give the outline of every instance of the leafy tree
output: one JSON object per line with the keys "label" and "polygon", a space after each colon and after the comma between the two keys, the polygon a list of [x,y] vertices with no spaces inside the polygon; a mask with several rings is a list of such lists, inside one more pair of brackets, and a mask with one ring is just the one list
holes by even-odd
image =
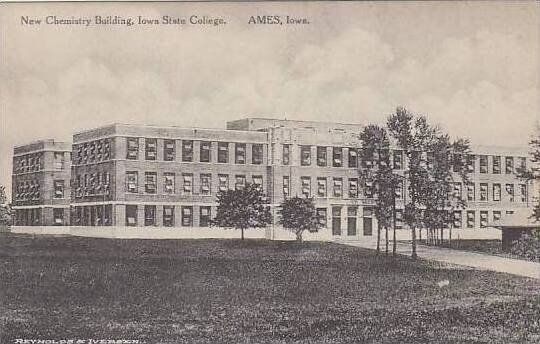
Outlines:
{"label": "leafy tree", "polygon": [[421,228],[423,224],[424,210],[424,206],[427,201],[425,194],[425,189],[428,183],[429,177],[428,169],[427,152],[439,134],[439,129],[435,127],[430,126],[425,116],[415,116],[404,108],[398,107],[395,114],[392,114],[387,121],[387,126],[390,133],[407,157],[408,165],[406,172],[408,179],[409,192],[410,196],[405,205],[404,220],[411,229],[412,247],[412,257],[417,258],[416,245],[416,228]]}
{"label": "leafy tree", "polygon": [[9,203],[8,205],[7,197],[5,191],[5,187],[1,185],[0,186],[0,228],[8,228],[11,223],[11,208]]}
{"label": "leafy tree", "polygon": [[[540,127],[538,137],[530,141],[530,146],[531,150],[530,153],[532,166],[524,170],[520,168],[516,171],[519,177],[527,182],[536,183],[540,183]],[[540,221],[540,197],[536,197],[533,201],[535,201],[533,208],[533,212],[531,216],[535,221]]]}
{"label": "leafy tree", "polygon": [[[380,253],[380,244],[381,228],[386,229],[386,253],[388,253],[388,228],[394,227],[394,239],[395,237],[395,208],[396,190],[401,183],[402,177],[393,173],[393,169],[390,163],[390,142],[387,133],[385,129],[376,125],[368,125],[362,131],[359,136],[362,146],[359,156],[362,162],[362,165],[359,171],[361,180],[365,183],[370,182],[374,187],[376,191],[376,195],[374,195],[375,205],[374,210],[378,225],[377,228],[377,253]],[[396,244],[394,241],[394,254]]]}
{"label": "leafy tree", "polygon": [[280,206],[278,212],[280,216],[279,223],[285,228],[294,231],[298,242],[302,242],[302,235],[305,230],[315,230],[321,226],[318,220],[315,205],[312,198],[293,197],[284,200]]}
{"label": "leafy tree", "polygon": [[[423,220],[425,228],[428,230],[428,238],[437,245],[441,241],[444,236],[444,228],[448,226],[453,220],[452,214],[454,209],[463,208],[466,206],[466,202],[460,195],[453,192],[454,184],[457,179],[464,185],[467,185],[469,181],[468,170],[463,158],[469,153],[469,144],[467,140],[461,139],[452,142],[447,134],[439,134],[432,142],[427,153],[427,164],[428,178],[422,190],[422,197],[424,201],[425,208]],[[440,237],[438,234],[440,229]]]}
{"label": "leafy tree", "polygon": [[222,191],[217,194],[217,213],[215,217],[211,222],[212,226],[241,229],[241,239],[244,240],[244,231],[248,228],[263,228],[272,222],[272,218],[269,205],[269,199],[263,192],[259,185],[248,183],[240,189]]}

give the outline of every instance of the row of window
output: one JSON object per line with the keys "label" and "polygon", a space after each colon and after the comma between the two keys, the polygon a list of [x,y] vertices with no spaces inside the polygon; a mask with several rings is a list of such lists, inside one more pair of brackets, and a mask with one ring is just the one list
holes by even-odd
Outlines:
{"label": "row of window", "polygon": [[112,158],[111,140],[107,138],[79,144],[73,146],[73,151],[75,152],[73,160],[74,160],[74,164],[85,164],[99,162],[108,160]]}
{"label": "row of window", "polygon": [[[175,218],[175,206],[163,206],[161,214],[157,214],[157,207],[154,205],[143,205],[144,219],[144,226],[157,226],[157,216],[161,217],[163,226],[168,227],[178,226],[179,225],[185,227],[192,227],[194,224],[194,206],[181,206],[180,211],[181,217],[178,224]],[[139,206],[135,205],[126,205],[126,226],[138,226],[138,216]],[[211,206],[199,206],[199,220],[198,227],[209,227],[211,219]]]}
{"label": "row of window", "polygon": [[[360,193],[359,186],[359,178],[347,178],[335,177],[331,178],[331,189],[328,191],[328,182],[329,178],[325,177],[319,177],[313,178],[309,176],[302,176],[300,179],[300,194],[305,197],[326,197],[330,196],[336,198],[340,198],[344,197],[349,198],[358,198]],[[372,181],[367,180],[362,184],[363,197],[368,198],[374,198],[375,194],[375,188]],[[283,176],[283,194],[285,198],[290,196],[291,189],[290,176]],[[396,188],[396,199],[403,199],[403,186]],[[312,185],[313,179],[316,183],[316,189],[312,190]],[[348,186],[346,195],[344,192],[344,182]]]}
{"label": "row of window", "polygon": [[[469,201],[490,201],[489,200],[497,202],[504,200],[510,202],[516,202],[515,188],[515,184],[509,183],[504,184],[504,196],[502,193],[502,189],[503,185],[499,183],[492,183],[490,188],[488,183],[479,183],[478,194],[476,196],[476,184],[472,183],[468,183],[466,186],[466,200]],[[518,184],[519,193],[518,196],[518,201],[523,202],[527,202],[527,184]],[[461,181],[454,183],[453,197],[461,199],[463,198],[462,185]]]}
{"label": "row of window", "polygon": [[[360,149],[350,147],[347,151],[347,167],[352,168],[356,168],[360,165],[364,168],[372,168],[377,160],[379,165],[389,166],[391,163],[394,169],[403,169],[403,151],[399,150],[390,151],[386,151],[376,159],[374,152],[368,155],[365,151],[364,159],[359,158]],[[318,146],[315,148],[316,160],[312,158],[312,146],[306,145],[300,145],[300,166],[310,166],[315,165],[321,167],[329,167],[328,150],[329,147],[323,146]],[[344,158],[343,147],[331,147],[331,156],[330,167],[344,167],[343,156]],[[291,148],[290,144],[283,144],[282,165],[290,165]]]}
{"label": "row of window", "polygon": [[[34,153],[28,154],[14,158],[14,173],[23,173],[40,171],[44,169],[44,159],[43,152]],[[62,170],[66,169],[66,152],[53,152],[53,164],[52,168],[55,170]]]}
{"label": "row of window", "polygon": [[[172,172],[164,172],[162,176],[163,194],[176,194],[178,193],[186,195],[196,194],[201,195],[210,195],[213,193],[212,182],[212,174],[199,174],[198,190],[194,190],[194,179],[195,177],[193,173],[183,173],[178,175]],[[158,182],[158,176],[157,172],[147,172],[141,173],[143,180],[143,188],[140,187],[140,177],[138,171],[128,171],[126,174],[126,193],[138,193],[143,192],[147,194],[157,194]],[[227,174],[218,174],[217,183],[217,191],[225,191],[230,189],[230,176]],[[247,180],[245,174],[234,175],[234,189],[242,189],[245,185]],[[263,184],[263,175],[254,175],[250,178],[252,183],[262,188]],[[180,188],[177,189],[177,178],[180,178]]]}
{"label": "row of window", "polygon": [[[181,140],[181,162],[194,162],[194,140]],[[144,160],[157,161],[157,139],[147,137],[144,141],[145,148]],[[175,161],[176,157],[176,140],[165,139],[163,147],[163,161]],[[131,160],[135,160],[139,159],[139,138],[127,138],[127,148],[126,159]],[[246,143],[234,143],[234,164],[247,164]],[[211,141],[200,141],[199,148],[199,162],[208,163],[213,162],[211,156]],[[229,159],[229,142],[217,142],[217,163],[232,163]],[[263,144],[251,144],[251,164],[259,165],[263,163]]]}
{"label": "row of window", "polygon": [[107,172],[95,172],[93,173],[80,175],[76,175],[73,181],[73,194],[75,198],[79,198],[87,196],[104,196],[110,194],[110,174]]}
{"label": "row of window", "polygon": [[[453,211],[453,219],[452,224],[454,228],[463,228],[463,213],[465,213],[465,228],[475,228],[477,224],[477,219],[476,215],[477,211],[473,210],[468,210],[464,211],[460,210]],[[502,212],[499,210],[494,210],[490,213],[492,213],[491,222],[489,219],[489,210],[480,210],[478,218],[479,218],[479,227],[482,228],[488,227],[487,226],[492,223],[497,223],[501,220]],[[513,211],[506,211],[506,215],[510,215],[513,214]]]}
{"label": "row of window", "polygon": [[[489,173],[489,160],[491,157],[491,174],[501,174],[501,156],[496,156],[478,155],[479,167],[479,173],[484,174]],[[505,165],[505,169],[504,167],[505,174],[514,174],[516,171],[515,165],[515,161],[514,157],[504,157]],[[475,155],[468,155],[467,160],[467,168],[469,172],[475,172]],[[517,167],[522,170],[525,170],[526,166],[526,157],[517,157],[518,160]]]}
{"label": "row of window", "polygon": [[39,200],[41,193],[41,188],[40,183],[36,180],[27,180],[25,181],[18,181],[15,186],[15,193],[14,198],[16,201]]}

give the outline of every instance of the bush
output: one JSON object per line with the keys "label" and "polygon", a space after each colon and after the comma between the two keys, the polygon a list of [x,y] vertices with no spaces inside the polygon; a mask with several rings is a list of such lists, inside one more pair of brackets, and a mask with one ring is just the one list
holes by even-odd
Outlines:
{"label": "bush", "polygon": [[511,250],[511,253],[529,260],[540,262],[540,232],[536,232],[531,235],[523,235],[520,239],[513,242]]}

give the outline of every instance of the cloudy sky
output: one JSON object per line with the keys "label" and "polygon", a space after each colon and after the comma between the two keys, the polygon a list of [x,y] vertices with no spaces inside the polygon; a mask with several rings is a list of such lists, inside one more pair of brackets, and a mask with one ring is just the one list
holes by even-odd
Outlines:
{"label": "cloudy sky", "polygon": [[[69,141],[72,132],[116,122],[203,127],[224,127],[227,120],[249,116],[362,123],[382,122],[399,104],[427,116],[454,136],[469,137],[474,144],[526,146],[539,117],[539,7],[533,2],[428,2],[325,3],[197,3],[111,4],[97,3],[75,4],[3,4],[0,10],[1,41],[0,86],[1,123],[0,150],[0,184],[10,185],[12,147],[43,137]],[[220,26],[82,26],[21,25],[21,16],[42,19],[52,14],[59,18],[108,16],[159,18],[164,15],[187,18],[194,16],[222,17],[228,24]],[[310,25],[248,25],[251,15],[275,15],[308,18]]]}

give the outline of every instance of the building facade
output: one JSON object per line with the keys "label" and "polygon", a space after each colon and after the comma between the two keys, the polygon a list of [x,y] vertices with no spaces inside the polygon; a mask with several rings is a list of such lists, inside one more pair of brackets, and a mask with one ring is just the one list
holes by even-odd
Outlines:
{"label": "building facade", "polygon": [[[353,238],[374,235],[377,220],[374,216],[374,186],[359,180],[359,169],[372,167],[374,161],[360,161],[358,135],[363,126],[350,124],[248,118],[227,123],[227,130],[142,126],[117,124],[78,133],[73,136],[71,180],[71,224],[77,226],[131,226],[206,227],[216,211],[216,195],[220,191],[232,188],[240,188],[247,182],[258,183],[271,200],[273,213],[277,218],[277,206],[289,196],[314,197],[319,220],[324,227],[319,231],[329,231],[333,237]],[[528,211],[530,204],[527,185],[515,177],[516,168],[527,164],[527,152],[503,147],[474,147],[474,153],[466,157],[471,176],[471,184],[454,183],[454,193],[467,200],[467,209],[453,211],[455,228],[483,228],[509,214]],[[389,161],[398,174],[404,175],[407,163],[402,150],[392,149]],[[403,208],[408,195],[405,183],[397,193],[397,228],[402,227]]]}
{"label": "building facade", "polygon": [[15,212],[14,224],[23,226],[42,225],[67,225],[71,222],[69,217],[70,193],[71,157],[71,144],[52,140],[41,140],[26,145],[15,147],[13,157],[12,186],[12,205]]}

